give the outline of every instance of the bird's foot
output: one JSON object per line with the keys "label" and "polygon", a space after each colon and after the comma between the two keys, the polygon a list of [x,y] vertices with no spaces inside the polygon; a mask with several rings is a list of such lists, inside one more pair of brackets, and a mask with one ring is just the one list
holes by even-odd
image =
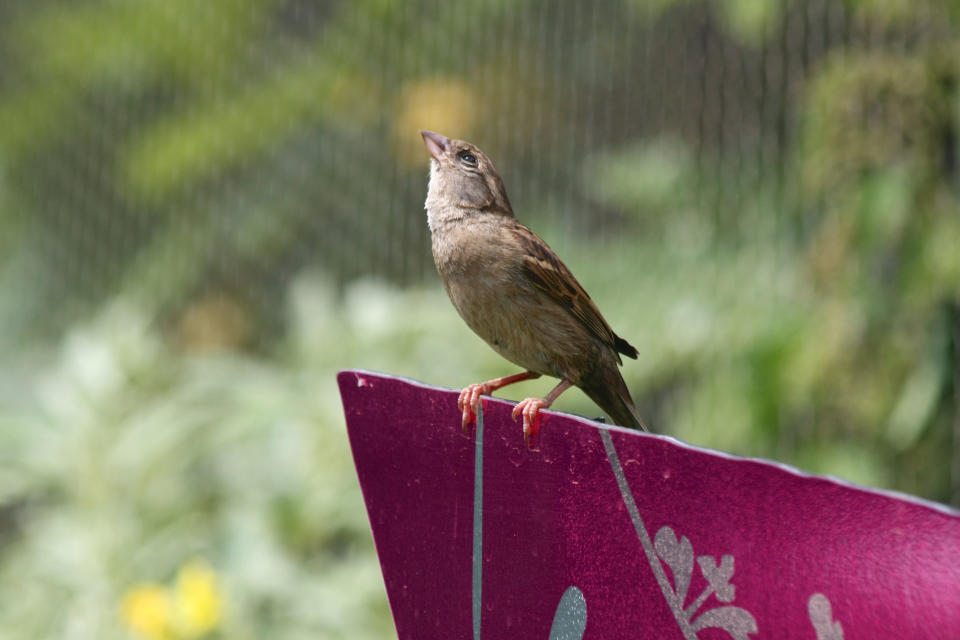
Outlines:
{"label": "bird's foot", "polygon": [[551,403],[543,399],[537,398],[526,398],[515,406],[512,412],[513,419],[516,420],[521,412],[523,417],[523,432],[525,441],[529,448],[533,448],[537,441],[540,429],[541,423],[540,409],[549,407]]}
{"label": "bird's foot", "polygon": [[462,421],[461,426],[464,432],[467,433],[470,425],[475,419],[476,415],[480,409],[481,396],[490,394],[495,388],[488,382],[483,383],[475,383],[468,386],[461,391],[458,400],[458,409],[462,415]]}

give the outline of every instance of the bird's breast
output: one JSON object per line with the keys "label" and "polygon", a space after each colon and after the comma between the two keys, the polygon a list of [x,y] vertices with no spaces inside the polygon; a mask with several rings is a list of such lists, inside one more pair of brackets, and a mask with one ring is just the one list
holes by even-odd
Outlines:
{"label": "bird's breast", "polygon": [[477,221],[468,224],[440,225],[432,228],[432,244],[435,263],[451,301],[468,326],[502,356],[520,366],[542,374],[565,378],[576,383],[582,374],[583,364],[593,358],[599,344],[582,324],[530,281],[524,274],[520,261],[522,257],[510,235],[502,233],[502,225],[487,225]]}

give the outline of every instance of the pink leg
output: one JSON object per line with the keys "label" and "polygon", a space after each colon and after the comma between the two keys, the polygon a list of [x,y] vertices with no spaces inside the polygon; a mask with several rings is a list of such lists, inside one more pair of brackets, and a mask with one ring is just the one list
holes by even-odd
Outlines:
{"label": "pink leg", "polygon": [[525,371],[520,373],[495,379],[482,383],[472,384],[462,390],[458,399],[458,408],[462,413],[462,426],[465,431],[470,422],[474,420],[475,416],[479,409],[480,397],[484,395],[489,395],[494,391],[511,384],[525,380],[538,378],[541,374],[531,371]]}
{"label": "pink leg", "polygon": [[539,410],[550,407],[557,397],[573,384],[564,378],[544,399],[532,398],[527,398],[516,405],[511,414],[515,420],[522,411],[523,419],[523,433],[528,446],[533,446],[537,439],[540,427],[540,421]]}

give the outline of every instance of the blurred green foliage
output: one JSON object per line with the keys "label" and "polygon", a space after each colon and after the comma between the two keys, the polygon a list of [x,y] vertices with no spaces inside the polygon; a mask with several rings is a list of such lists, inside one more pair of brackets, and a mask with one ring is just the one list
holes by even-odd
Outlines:
{"label": "blurred green foliage", "polygon": [[[384,638],[392,629],[346,440],[333,374],[344,367],[372,368],[455,388],[514,370],[463,326],[433,275],[423,211],[426,159],[416,131],[421,126],[477,141],[498,163],[519,216],[556,248],[615,326],[643,355],[623,369],[648,424],[695,444],[783,460],[808,470],[960,503],[960,46],[958,1],[714,2],[695,1],[406,3],[268,0],[39,2],[0,4],[0,467],[0,590],[1,637],[127,637],[119,607],[136,584],[169,584],[192,557],[206,560],[223,592],[222,637]],[[593,417],[599,410],[574,389],[556,407]],[[540,380],[509,388],[505,397],[543,394],[551,383]]]}

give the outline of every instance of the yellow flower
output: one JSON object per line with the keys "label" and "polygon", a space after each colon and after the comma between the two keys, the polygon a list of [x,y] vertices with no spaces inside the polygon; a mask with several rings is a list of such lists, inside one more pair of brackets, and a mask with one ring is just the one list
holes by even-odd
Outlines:
{"label": "yellow flower", "polygon": [[149,584],[140,584],[130,589],[124,596],[121,607],[122,616],[129,628],[139,635],[150,640],[168,640],[172,637],[170,631],[171,605],[169,590],[159,585]]}
{"label": "yellow flower", "polygon": [[178,573],[174,590],[175,627],[179,638],[191,639],[200,637],[217,627],[221,621],[222,598],[218,588],[216,575],[209,565],[201,560],[193,560],[181,568]]}
{"label": "yellow flower", "polygon": [[222,597],[218,588],[216,575],[209,565],[201,560],[193,560],[180,568],[173,587],[145,583],[134,586],[124,595],[121,605],[121,614],[128,627],[139,636],[147,640],[194,640],[207,634],[218,626],[221,620]]}
{"label": "yellow flower", "polygon": [[429,129],[454,138],[468,138],[477,118],[476,97],[469,86],[453,77],[435,77],[417,81],[405,87],[399,97],[394,124],[393,137],[399,160],[412,167],[426,167],[428,158],[418,131],[422,129]]}

